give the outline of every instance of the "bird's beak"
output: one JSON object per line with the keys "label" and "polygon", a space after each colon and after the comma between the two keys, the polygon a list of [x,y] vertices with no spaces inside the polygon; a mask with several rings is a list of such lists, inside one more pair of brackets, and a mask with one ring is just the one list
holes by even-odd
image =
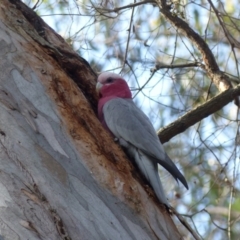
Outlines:
{"label": "bird's beak", "polygon": [[104,85],[99,82],[97,82],[96,86],[96,90],[99,95],[100,92],[100,90],[102,87]]}

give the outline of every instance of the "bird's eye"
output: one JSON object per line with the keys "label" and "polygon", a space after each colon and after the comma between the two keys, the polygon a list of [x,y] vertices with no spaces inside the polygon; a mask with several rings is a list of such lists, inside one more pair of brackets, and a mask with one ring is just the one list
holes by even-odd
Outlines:
{"label": "bird's eye", "polygon": [[106,83],[111,83],[115,80],[113,78],[109,77],[108,79],[107,77]]}

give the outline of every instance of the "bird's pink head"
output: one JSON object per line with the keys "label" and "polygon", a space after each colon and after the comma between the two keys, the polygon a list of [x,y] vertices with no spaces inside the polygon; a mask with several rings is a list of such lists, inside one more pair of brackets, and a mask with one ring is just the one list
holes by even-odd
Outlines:
{"label": "bird's pink head", "polygon": [[100,97],[98,104],[98,115],[100,120],[106,129],[108,129],[104,120],[104,118],[102,109],[105,103],[115,98],[123,98],[132,99],[132,95],[130,90],[126,82],[120,75],[113,73],[108,72],[104,72],[99,75],[97,82],[96,88],[99,93]]}
{"label": "bird's pink head", "polygon": [[100,94],[100,98],[104,98],[108,100],[118,97],[123,98],[132,98],[132,95],[130,90],[126,82],[120,75],[113,73],[108,72],[104,72],[99,75],[97,82],[97,88]]}

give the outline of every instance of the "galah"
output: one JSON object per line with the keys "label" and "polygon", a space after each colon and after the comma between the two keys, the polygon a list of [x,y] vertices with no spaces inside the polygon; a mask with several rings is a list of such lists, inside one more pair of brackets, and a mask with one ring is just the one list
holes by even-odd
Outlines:
{"label": "galah", "polygon": [[162,165],[178,182],[179,179],[188,190],[188,185],[184,177],[173,162],[166,153],[149,119],[133,102],[131,92],[125,80],[119,75],[114,73],[104,72],[99,75],[96,87],[99,93],[98,114],[100,120],[104,127],[112,133],[122,146],[126,149],[128,153],[135,161],[137,166],[154,190],[160,202],[168,206],[170,206],[166,198],[158,172],[158,164]]}

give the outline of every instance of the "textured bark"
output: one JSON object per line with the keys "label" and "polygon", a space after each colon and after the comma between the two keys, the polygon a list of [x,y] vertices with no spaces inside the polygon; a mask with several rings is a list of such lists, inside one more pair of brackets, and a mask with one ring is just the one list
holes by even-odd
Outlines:
{"label": "textured bark", "polygon": [[157,201],[152,192],[143,184],[123,152],[101,126],[95,115],[96,104],[95,83],[95,75],[85,60],[75,54],[62,39],[55,33],[39,18],[19,1],[0,0],[0,151],[0,239],[8,240],[23,239],[54,239],[58,240],[101,239],[182,239],[169,214]]}

